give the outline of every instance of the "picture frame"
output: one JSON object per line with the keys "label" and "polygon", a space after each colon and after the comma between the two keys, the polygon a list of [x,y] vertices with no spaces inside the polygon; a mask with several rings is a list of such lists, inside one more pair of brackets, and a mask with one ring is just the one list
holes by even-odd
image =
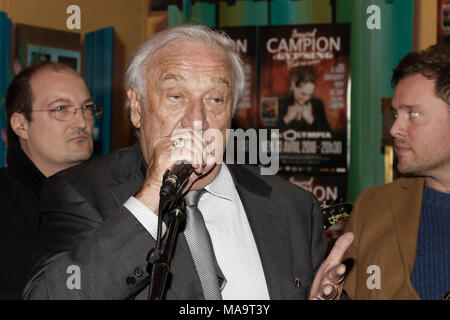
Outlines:
{"label": "picture frame", "polygon": [[59,62],[67,65],[71,67],[81,75],[82,71],[82,56],[81,37],[79,33],[63,31],[45,28],[22,24],[16,24],[16,33],[15,60],[14,64],[21,70],[36,63],[47,61]]}

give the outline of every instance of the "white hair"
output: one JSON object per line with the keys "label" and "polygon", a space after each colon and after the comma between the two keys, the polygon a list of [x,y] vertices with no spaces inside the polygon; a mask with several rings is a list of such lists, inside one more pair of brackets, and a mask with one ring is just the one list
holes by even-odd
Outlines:
{"label": "white hair", "polygon": [[[143,102],[146,98],[146,79],[145,74],[148,69],[148,64],[153,54],[163,47],[176,41],[200,41],[206,44],[223,50],[230,62],[234,73],[234,80],[232,113],[242,98],[244,91],[245,80],[243,63],[240,56],[236,51],[234,43],[225,33],[214,31],[205,26],[199,25],[182,25],[165,30],[154,35],[148,39],[137,49],[129,63],[126,71],[124,83],[125,89],[134,88],[138,93]],[[128,99],[126,106],[128,113],[130,107]]]}

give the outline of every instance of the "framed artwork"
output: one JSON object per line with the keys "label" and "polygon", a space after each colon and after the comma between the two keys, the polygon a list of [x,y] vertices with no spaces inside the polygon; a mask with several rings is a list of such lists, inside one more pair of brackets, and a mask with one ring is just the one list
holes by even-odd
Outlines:
{"label": "framed artwork", "polygon": [[394,121],[394,117],[391,110],[391,104],[392,98],[382,98],[382,141],[381,143],[383,147],[388,146],[392,146],[393,144],[392,136],[390,134],[390,129]]}
{"label": "framed artwork", "polygon": [[77,51],[67,50],[47,47],[29,44],[27,50],[27,65],[31,65],[38,61],[42,61],[42,60],[62,63],[70,66],[74,69],[79,73],[81,73],[81,53]]}
{"label": "framed artwork", "polygon": [[397,163],[397,158],[394,149],[392,136],[390,134],[390,130],[395,120],[393,114],[391,110],[391,104],[392,98],[382,98],[382,136],[381,145],[384,151],[385,178],[385,183],[390,183],[394,180],[400,177],[400,173],[398,171],[396,167]]}
{"label": "framed artwork", "polygon": [[81,37],[79,33],[69,32],[44,28],[21,24],[16,24],[16,44],[15,67],[19,71],[38,62],[49,61],[64,63],[72,68],[81,74],[82,66],[82,58]]}
{"label": "framed artwork", "polygon": [[439,43],[443,43],[447,45],[450,45],[450,0],[439,0],[438,3],[438,20],[437,18],[438,24],[437,28],[438,30],[438,39]]}

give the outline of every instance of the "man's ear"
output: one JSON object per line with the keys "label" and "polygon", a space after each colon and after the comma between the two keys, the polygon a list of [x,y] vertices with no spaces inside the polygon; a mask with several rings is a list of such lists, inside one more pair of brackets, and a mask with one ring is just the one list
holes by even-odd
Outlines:
{"label": "man's ear", "polygon": [[18,137],[23,139],[26,140],[28,139],[28,121],[25,117],[23,113],[14,112],[10,119],[10,123],[11,127],[14,132]]}
{"label": "man's ear", "polygon": [[139,99],[139,95],[134,88],[130,88],[127,90],[127,94],[130,104],[130,118],[132,123],[135,128],[140,128],[141,114],[141,103]]}

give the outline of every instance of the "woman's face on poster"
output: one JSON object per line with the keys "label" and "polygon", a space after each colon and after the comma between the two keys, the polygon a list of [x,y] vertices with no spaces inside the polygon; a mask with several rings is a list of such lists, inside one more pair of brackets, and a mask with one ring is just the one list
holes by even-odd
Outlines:
{"label": "woman's face on poster", "polygon": [[311,82],[303,82],[305,83],[301,83],[297,86],[296,87],[294,83],[292,83],[291,88],[294,96],[295,102],[296,104],[300,105],[304,105],[313,97],[315,90],[315,84]]}

